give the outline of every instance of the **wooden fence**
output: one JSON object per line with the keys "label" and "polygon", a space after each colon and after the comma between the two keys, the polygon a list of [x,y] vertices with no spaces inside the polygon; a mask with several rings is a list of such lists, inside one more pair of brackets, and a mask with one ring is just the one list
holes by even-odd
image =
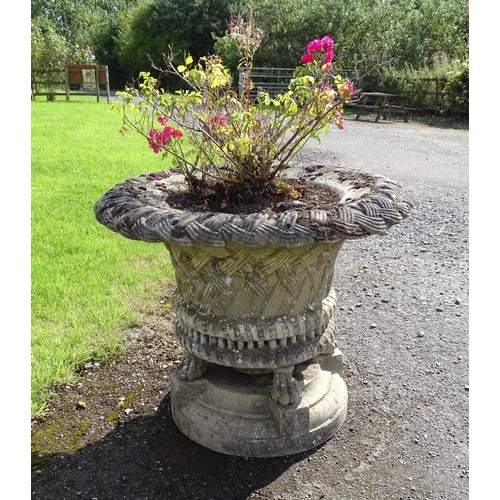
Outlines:
{"label": "wooden fence", "polygon": [[[251,77],[253,85],[253,89],[251,91],[251,97],[254,98],[259,90],[261,89],[269,93],[272,98],[288,89],[288,85],[293,77],[294,68],[271,68],[253,67],[251,73]],[[239,69],[238,87],[240,98],[242,95],[245,88],[246,68],[241,66]]]}
{"label": "wooden fence", "polygon": [[110,92],[108,66],[102,65],[83,65],[71,64],[66,66],[65,69],[36,71],[32,71],[31,76],[31,97],[32,101],[36,96],[47,96],[49,99],[51,96],[64,95],[68,101],[71,95],[95,96],[98,103],[101,95],[106,95],[108,104],[110,101]]}
{"label": "wooden fence", "polygon": [[[253,67],[251,73],[251,77],[253,84],[253,88],[251,92],[251,98],[255,97],[259,89],[266,91],[273,97],[287,90],[296,68],[273,68]],[[241,96],[245,86],[246,68],[242,66],[239,70],[238,81],[239,95]],[[353,78],[356,74],[355,70],[348,69],[339,71],[344,77]]]}
{"label": "wooden fence", "polygon": [[[445,78],[423,78],[411,84],[409,89],[404,91],[393,89],[378,88],[370,89],[380,92],[396,93],[405,98],[405,106],[414,111],[418,111],[439,113],[446,108],[445,101],[444,87],[446,82]],[[287,90],[290,82],[293,77],[294,68],[252,68],[251,77],[253,84],[253,88],[251,92],[251,98],[255,97],[259,89],[267,92],[273,97]],[[357,83],[357,87],[362,86],[363,81],[359,79],[361,72],[353,69],[339,70],[339,72],[343,77]],[[239,70],[238,88],[240,97],[245,87],[246,68],[242,67]],[[459,115],[468,114],[468,109],[452,109],[450,112]]]}
{"label": "wooden fence", "polygon": [[[429,82],[434,88],[431,90],[420,91],[421,94],[425,96],[430,96],[430,101],[428,107],[433,110],[437,109],[438,110],[444,107],[444,87],[446,83],[446,79],[440,78],[425,78],[419,79],[423,82]],[[412,93],[415,97],[415,94],[420,93],[412,89],[411,95]]]}

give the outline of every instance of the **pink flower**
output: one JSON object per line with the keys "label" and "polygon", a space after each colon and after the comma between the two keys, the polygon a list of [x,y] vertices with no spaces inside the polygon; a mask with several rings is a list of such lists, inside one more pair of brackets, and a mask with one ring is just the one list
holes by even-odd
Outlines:
{"label": "pink flower", "polygon": [[221,128],[226,128],[227,126],[227,117],[221,114],[218,114],[213,116],[210,120],[210,122],[215,130],[217,130]]}
{"label": "pink flower", "polygon": [[166,126],[168,121],[168,117],[166,117],[158,116],[157,120],[161,125]]}
{"label": "pink flower", "polygon": [[322,49],[324,51],[333,53],[334,43],[334,42],[330,37],[326,36],[321,40],[323,46]]}
{"label": "pink flower", "polygon": [[150,136],[147,140],[150,146],[155,153],[159,153],[163,150],[162,146],[164,146],[169,142],[172,137],[177,137],[179,138],[183,136],[182,132],[179,130],[169,126],[165,126],[163,130],[151,129],[148,134]]}
{"label": "pink flower", "polygon": [[334,54],[333,47],[334,49],[334,43],[333,41],[330,37],[326,36],[322,39],[323,49],[321,51],[326,52],[326,56],[323,62],[323,64],[329,66],[333,60]]}
{"label": "pink flower", "polygon": [[[147,139],[148,143],[153,150],[155,154],[162,152],[162,148],[158,146],[157,145],[155,141],[151,139]],[[152,135],[150,130],[150,136]]]}
{"label": "pink flower", "polygon": [[340,130],[343,130],[344,128],[344,121],[342,112],[338,111],[336,115],[335,122],[337,126]]}
{"label": "pink flower", "polygon": [[307,52],[310,54],[322,51],[323,47],[323,43],[322,40],[317,39],[312,41],[307,45]]}
{"label": "pink flower", "polygon": [[354,92],[354,87],[352,83],[343,83],[338,85],[338,89],[339,91],[340,97],[344,99],[348,99]]}
{"label": "pink flower", "polygon": [[332,87],[328,86],[323,86],[323,87],[321,90],[321,91],[324,95],[324,97],[327,101],[332,102],[333,102],[335,93]]}
{"label": "pink flower", "polygon": [[307,54],[301,57],[301,61],[305,63],[310,63],[314,62],[314,58],[313,54],[321,52],[325,53],[323,64],[329,68],[333,59],[334,55],[334,41],[330,37],[326,36],[321,39],[315,39],[308,43],[307,48]]}

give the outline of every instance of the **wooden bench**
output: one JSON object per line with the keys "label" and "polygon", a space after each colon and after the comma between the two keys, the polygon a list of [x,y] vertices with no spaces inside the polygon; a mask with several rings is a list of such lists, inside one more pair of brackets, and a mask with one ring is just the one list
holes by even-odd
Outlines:
{"label": "wooden bench", "polygon": [[359,119],[364,110],[369,110],[376,111],[377,113],[375,121],[378,122],[381,116],[385,119],[388,112],[401,113],[405,122],[408,120],[408,112],[415,109],[405,106],[406,97],[401,95],[376,92],[365,92],[360,95],[360,101],[350,102],[348,106],[359,109],[355,119]]}

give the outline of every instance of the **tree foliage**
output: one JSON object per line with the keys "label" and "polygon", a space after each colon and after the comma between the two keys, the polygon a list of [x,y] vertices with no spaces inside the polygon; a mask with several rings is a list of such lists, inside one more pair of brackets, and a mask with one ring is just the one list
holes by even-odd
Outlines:
{"label": "tree foliage", "polygon": [[[283,67],[294,66],[309,39],[326,35],[332,36],[336,43],[335,51],[338,64],[344,68],[357,67],[367,69],[384,61],[395,60],[398,66],[428,64],[435,54],[444,53],[453,58],[464,59],[468,53],[468,0],[352,0],[348,3],[335,0],[284,0],[278,3],[272,0],[254,0],[255,20],[267,31],[268,35],[255,62],[256,65]],[[229,46],[224,40],[219,39],[216,46],[228,57],[232,57]]]}
{"label": "tree foliage", "polygon": [[169,52],[171,48],[180,54],[179,61],[183,60],[183,53],[188,52],[196,58],[212,53],[214,48],[214,35],[222,35],[226,27],[226,19],[230,16],[229,0],[194,0],[187,2],[180,0],[157,0],[139,4],[129,11],[120,26],[116,42],[116,53],[120,66],[126,69],[129,77],[136,77],[141,70],[151,70],[152,64],[161,65],[163,58],[163,54]]}
{"label": "tree foliage", "polygon": [[[255,22],[266,30],[267,34],[255,59],[255,66],[295,67],[309,40],[329,35],[335,40],[335,58],[340,68],[358,68],[363,71],[386,61],[392,60],[395,68],[431,66],[434,56],[444,54],[451,59],[467,60],[469,47],[469,0],[352,0],[345,2],[332,0],[252,0]],[[238,59],[234,46],[228,37],[226,22],[230,14],[248,10],[249,2],[244,0],[94,0],[57,0],[32,0],[32,17],[43,28],[49,25],[72,46],[89,47],[99,63],[110,65],[111,78],[119,74],[120,86],[140,72],[151,69],[150,58],[158,64],[162,62],[162,54],[172,46],[177,51],[190,53],[196,58],[217,51],[229,67],[236,69]]]}
{"label": "tree foliage", "polygon": [[73,0],[31,0],[31,19],[40,21],[43,20],[47,23],[52,25],[56,32],[64,36],[70,44],[76,44],[82,42],[91,42],[95,27],[106,21],[107,23],[109,17],[119,12],[123,12],[142,0],[81,0],[77,2]]}
{"label": "tree foliage", "polygon": [[65,64],[70,61],[71,53],[71,49],[69,44],[63,36],[56,33],[52,26],[44,30],[32,23],[31,36],[31,67],[32,71],[51,71],[64,69]]}
{"label": "tree foliage", "polygon": [[45,82],[48,100],[53,100],[55,96],[55,92],[57,87],[64,84],[64,69],[66,64],[71,63],[84,63],[88,61],[89,54],[85,51],[82,51],[68,42],[65,37],[55,31],[54,27],[50,24],[43,29],[32,21],[31,32],[31,72],[34,77],[36,82]]}

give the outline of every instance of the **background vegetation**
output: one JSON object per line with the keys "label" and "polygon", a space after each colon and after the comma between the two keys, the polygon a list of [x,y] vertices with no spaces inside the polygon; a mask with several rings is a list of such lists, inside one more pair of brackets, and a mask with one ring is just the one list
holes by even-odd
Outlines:
{"label": "background vegetation", "polygon": [[[436,57],[464,61],[468,60],[469,44],[469,0],[352,0],[345,2],[332,0],[252,0],[256,23],[265,28],[268,34],[256,56],[255,65],[270,67],[295,67],[309,40],[329,34],[336,42],[335,57],[340,69],[355,68],[365,71],[384,61],[393,60],[393,68],[398,71],[431,69],[435,67]],[[46,31],[51,28],[79,53],[85,52],[97,62],[109,66],[112,88],[122,89],[127,81],[138,76],[138,71],[151,69],[150,56],[156,64],[161,64],[162,55],[171,44],[175,50],[188,51],[196,58],[217,51],[224,59],[226,64],[235,69],[237,62],[236,54],[227,36],[226,21],[230,14],[246,10],[249,3],[242,0],[91,0],[76,2],[68,0],[31,0],[33,27]]]}

